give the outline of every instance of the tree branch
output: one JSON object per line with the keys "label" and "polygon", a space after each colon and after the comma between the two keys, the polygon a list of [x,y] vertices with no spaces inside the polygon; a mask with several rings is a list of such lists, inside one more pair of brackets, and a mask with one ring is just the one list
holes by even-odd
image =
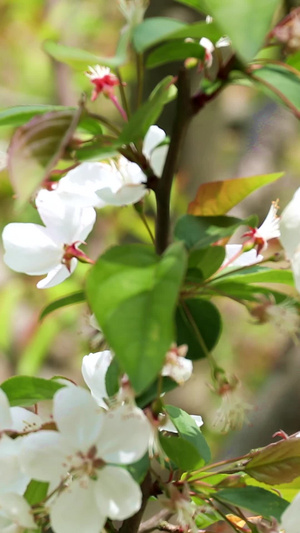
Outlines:
{"label": "tree branch", "polygon": [[174,174],[177,168],[178,160],[184,138],[188,124],[193,115],[193,110],[190,97],[190,85],[189,74],[187,70],[183,68],[179,71],[178,80],[178,91],[176,112],[171,135],[171,140],[162,176],[158,182],[155,191],[157,207],[156,228],[156,250],[158,254],[162,254],[167,247],[169,242],[170,220],[170,198],[172,185]]}

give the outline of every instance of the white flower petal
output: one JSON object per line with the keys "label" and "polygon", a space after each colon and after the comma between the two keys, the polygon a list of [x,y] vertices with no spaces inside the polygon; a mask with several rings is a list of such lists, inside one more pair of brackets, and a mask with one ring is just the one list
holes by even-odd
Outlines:
{"label": "white flower petal", "polygon": [[95,481],[87,478],[75,480],[71,483],[70,487],[60,494],[50,508],[50,519],[52,528],[55,533],[100,533],[105,523],[107,515],[101,513],[95,499]]}
{"label": "white flower petal", "polygon": [[142,149],[143,153],[148,160],[150,160],[152,152],[157,146],[163,142],[166,136],[166,133],[162,129],[155,125],[152,125],[147,132],[143,142],[143,147]]}
{"label": "white flower petal", "polygon": [[150,162],[152,168],[154,172],[157,177],[161,177],[164,168],[165,162],[169,148],[169,145],[162,145],[157,148],[153,151],[151,155]]}
{"label": "white flower petal", "polygon": [[19,458],[20,446],[22,439],[12,439],[5,435],[2,435],[0,441],[0,470],[1,474],[0,479],[0,493],[5,492],[14,492],[23,493],[29,480],[29,478],[22,473]]}
{"label": "white flower petal", "polygon": [[298,251],[298,252],[294,254],[291,260],[291,264],[294,278],[296,288],[299,293],[300,291],[300,251]]}
{"label": "white flower petal", "polygon": [[[170,377],[179,384],[181,384],[188,380],[191,376],[193,371],[193,365],[192,361],[183,357],[177,356],[175,355],[173,359],[166,363],[163,367],[161,372],[162,376],[168,376]],[[167,358],[168,361],[168,355]]]}
{"label": "white flower petal", "polygon": [[96,162],[85,162],[68,172],[58,183],[57,189],[55,190],[60,196],[63,201],[71,203],[74,207],[78,207],[82,208],[91,206],[100,208],[105,205],[95,193],[102,185],[102,178],[104,165]]}
{"label": "white flower petal", "polygon": [[[243,253],[234,260],[228,264],[228,267],[232,267],[249,266],[257,263],[263,260],[263,255],[258,255],[255,249],[251,250]],[[226,254],[223,264],[225,264],[230,260],[243,249],[241,244],[228,244],[225,246],[225,250]]]}
{"label": "white flower petal", "polygon": [[111,351],[107,350],[102,352],[92,353],[83,357],[82,364],[82,368],[81,368],[83,377],[93,396],[97,402],[100,406],[105,408],[107,407],[103,399],[108,396],[106,389],[105,379],[106,373],[110,364],[112,360],[112,356]]}
{"label": "white flower petal", "polygon": [[151,433],[150,423],[141,409],[128,405],[124,404],[106,413],[105,420],[99,440],[97,444],[98,451],[98,455],[106,461],[111,463],[124,464],[129,464],[138,461],[146,453]]}
{"label": "white flower petal", "polygon": [[17,432],[21,433],[23,432],[32,431],[40,428],[43,423],[41,418],[36,414],[24,408],[15,406],[11,408],[12,424],[12,429]]}
{"label": "white flower petal", "polygon": [[[101,429],[104,423],[104,414],[88,391],[80,387],[64,387],[55,394],[54,399],[53,416],[59,430],[64,437],[75,447],[79,450],[85,451],[95,444]],[[109,441],[108,436],[106,436],[107,441]]]}
{"label": "white flower petal", "polygon": [[4,261],[9,267],[18,272],[22,272],[31,275],[38,275],[47,273],[57,265],[61,260],[63,253],[62,247],[59,247],[50,237],[45,227],[36,224],[28,223],[11,223],[4,228],[2,236],[5,252]]}
{"label": "white flower petal", "polygon": [[11,493],[0,494],[0,511],[17,526],[25,528],[36,529],[37,527],[35,523],[31,512],[31,508],[25,499],[21,496],[17,494]]}
{"label": "white flower petal", "polygon": [[65,440],[58,432],[50,430],[41,430],[41,431],[25,436],[21,438],[20,461],[23,471],[31,478],[43,481],[48,481],[57,484],[67,475],[66,456],[73,452],[73,448],[71,448],[70,443]]}
{"label": "white flower petal", "polygon": [[47,229],[47,233],[53,240],[59,244],[71,244],[79,240],[85,240],[93,227],[96,217],[95,210],[91,207],[81,209],[63,201],[57,191],[49,191],[42,189],[38,194],[36,198],[36,205],[39,213]]}
{"label": "white flower petal", "polygon": [[72,257],[70,265],[70,272],[64,264],[60,263],[54,268],[50,270],[47,276],[37,283],[37,288],[42,289],[53,287],[67,279],[75,269],[77,265],[77,259]]}
{"label": "white flower petal", "polygon": [[126,470],[122,468],[113,466],[106,466],[99,471],[97,482],[95,482],[95,495],[100,512],[112,519],[123,520],[135,514],[140,509],[142,501],[142,495],[140,487]]}
{"label": "white flower petal", "polygon": [[7,397],[3,390],[0,387],[0,431],[2,431],[12,429],[12,425],[13,425],[9,402]]}
{"label": "white flower petal", "polygon": [[104,188],[98,191],[97,190],[97,194],[107,205],[122,206],[132,204],[137,202],[143,198],[147,191],[144,185],[138,184],[140,185],[132,184],[127,184],[122,186],[118,191],[114,192],[109,188]]}
{"label": "white flower petal", "polygon": [[287,508],[284,512],[281,517],[281,525],[284,529],[285,533],[299,533],[299,527],[300,505],[300,493],[298,493],[292,502]]}
{"label": "white flower petal", "polygon": [[293,199],[291,201],[282,212],[280,223],[280,240],[287,254],[288,258],[291,258],[296,251],[300,243],[300,187],[294,195]]}

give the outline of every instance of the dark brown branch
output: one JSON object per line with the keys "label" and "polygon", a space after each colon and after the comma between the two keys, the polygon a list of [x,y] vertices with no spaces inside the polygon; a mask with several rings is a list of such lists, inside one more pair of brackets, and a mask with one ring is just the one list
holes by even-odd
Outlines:
{"label": "dark brown branch", "polygon": [[172,185],[174,174],[177,168],[178,160],[181,149],[188,124],[193,115],[193,111],[190,98],[190,85],[189,74],[185,69],[181,69],[178,78],[178,92],[176,112],[171,136],[171,140],[167,157],[162,176],[155,191],[157,207],[156,228],[156,250],[158,254],[162,254],[167,247],[169,242],[170,220],[170,198]]}

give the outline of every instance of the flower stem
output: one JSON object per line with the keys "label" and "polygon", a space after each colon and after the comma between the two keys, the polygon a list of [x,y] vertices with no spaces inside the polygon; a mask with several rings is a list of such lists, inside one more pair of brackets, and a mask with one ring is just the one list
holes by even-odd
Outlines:
{"label": "flower stem", "polygon": [[182,68],[179,72],[178,81],[178,88],[177,107],[172,131],[170,144],[162,176],[157,185],[155,192],[157,208],[156,227],[156,250],[158,254],[162,254],[168,246],[170,226],[170,199],[173,177],[176,170],[179,156],[185,135],[187,127],[193,115],[193,110],[190,98],[190,83],[189,74],[186,69]]}
{"label": "flower stem", "polygon": [[110,99],[117,109],[122,117],[125,121],[128,121],[127,113],[126,112],[120,104],[116,96],[112,94],[110,97]]}

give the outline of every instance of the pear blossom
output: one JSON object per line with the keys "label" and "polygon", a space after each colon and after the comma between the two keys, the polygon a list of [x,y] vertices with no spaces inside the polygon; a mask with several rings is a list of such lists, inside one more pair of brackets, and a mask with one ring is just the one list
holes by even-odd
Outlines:
{"label": "pear blossom", "polygon": [[61,200],[79,208],[92,207],[101,208],[107,204],[96,195],[96,191],[102,187],[102,176],[105,172],[107,167],[105,164],[96,162],[84,162],[68,172],[65,176],[58,181],[54,192],[59,196]]}
{"label": "pear blossom", "polygon": [[297,290],[300,291],[300,187],[295,193],[292,199],[283,211],[280,222],[280,240],[285,250],[287,257],[291,262],[292,269]]}
{"label": "pear blossom", "polygon": [[259,228],[252,228],[243,235],[246,237],[250,237],[249,244],[252,243],[256,248],[258,253],[267,249],[268,244],[267,244],[269,240],[280,237],[280,220],[277,215],[278,207],[278,202],[272,202],[270,209],[264,221]]}
{"label": "pear blossom", "polygon": [[92,229],[97,217],[93,208],[80,209],[74,208],[62,201],[58,194],[42,189],[38,194],[36,200],[37,209],[45,226],[31,223],[11,223],[4,228],[2,236],[5,251],[4,262],[13,270],[31,275],[38,275],[47,274],[46,278],[38,282],[37,288],[49,288],[62,282],[74,271],[78,259],[85,262],[92,262],[77,246],[84,241]]}
{"label": "pear blossom", "polygon": [[141,506],[142,496],[139,486],[125,469],[117,465],[126,465],[137,461],[147,452],[150,433],[150,427],[148,421],[142,411],[136,407],[123,405],[106,412],[99,407],[88,391],[78,387],[66,387],[59,390],[54,397],[53,415],[58,431],[44,430],[22,437],[21,462],[24,472],[33,479],[50,482],[52,487],[57,487],[58,491],[49,503],[51,526],[55,533],[70,533],[76,531],[89,531],[89,533],[99,533],[108,518],[115,520],[123,520],[135,514]]}
{"label": "pear blossom", "polygon": [[107,205],[123,206],[138,202],[140,200],[144,197],[147,191],[146,186],[147,178],[138,165],[135,163],[128,161],[125,157],[121,156],[116,163],[112,161],[108,164],[103,164],[103,170],[101,186],[96,192],[99,198]]}
{"label": "pear blossom", "polygon": [[113,357],[112,353],[108,350],[100,352],[92,353],[83,357],[81,370],[85,382],[99,406],[107,408],[107,405],[103,399],[108,397],[105,381],[106,373]]}
{"label": "pear blossom", "polygon": [[234,267],[238,267],[249,266],[257,263],[263,260],[263,256],[257,253],[254,249],[244,252],[242,252],[243,248],[243,244],[226,244],[225,247],[225,258],[222,266]]}
{"label": "pear blossom", "polygon": [[165,362],[161,372],[162,376],[168,376],[170,377],[179,384],[182,384],[190,378],[192,374],[193,370],[193,364],[191,360],[185,358],[188,350],[188,345],[182,345],[178,347],[176,345],[172,345],[169,351],[167,352]]}
{"label": "pear blossom", "polygon": [[166,133],[162,129],[155,125],[152,125],[149,129],[144,139],[142,150],[143,154],[148,161],[156,176],[160,178],[162,174],[165,162],[169,147],[168,144],[162,144],[166,138]]}
{"label": "pear blossom", "polygon": [[89,71],[86,72],[86,75],[90,80],[95,87],[91,99],[92,101],[96,100],[97,96],[102,93],[107,97],[111,97],[114,91],[114,87],[120,85],[119,80],[116,75],[111,72],[110,68],[98,65],[94,67],[89,66]]}
{"label": "pear blossom", "polygon": [[13,493],[6,493],[4,494],[0,494],[0,529],[1,533],[22,533],[29,529],[38,529],[34,521],[30,506],[26,500],[21,495]]}

